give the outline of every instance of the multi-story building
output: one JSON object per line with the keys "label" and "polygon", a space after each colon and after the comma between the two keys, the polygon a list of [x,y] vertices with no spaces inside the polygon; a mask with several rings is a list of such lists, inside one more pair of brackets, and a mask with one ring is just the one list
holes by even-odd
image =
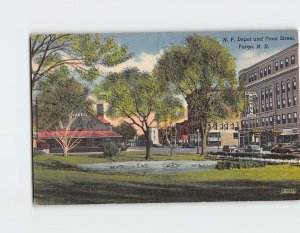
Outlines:
{"label": "multi-story building", "polygon": [[242,145],[253,143],[263,144],[269,142],[291,142],[300,140],[299,133],[300,124],[299,117],[300,110],[299,105],[299,78],[298,55],[298,44],[295,44],[243,70],[239,71],[239,80],[241,85],[245,85],[246,106],[241,119],[241,129],[240,133]]}
{"label": "multi-story building", "polygon": [[[208,146],[225,146],[223,145],[238,146],[239,142],[238,134],[240,127],[240,121],[239,116],[233,115],[228,117],[228,118],[218,122],[213,122],[208,125],[210,129],[208,134],[207,143]],[[198,140],[199,128],[200,130],[198,118],[194,113],[193,109],[188,107],[188,122],[189,126],[188,130],[189,142],[196,145]],[[201,145],[201,138],[199,138],[200,142]]]}

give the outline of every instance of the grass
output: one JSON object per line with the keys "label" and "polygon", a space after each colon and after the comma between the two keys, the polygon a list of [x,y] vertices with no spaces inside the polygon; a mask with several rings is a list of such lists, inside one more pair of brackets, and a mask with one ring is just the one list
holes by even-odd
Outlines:
{"label": "grass", "polygon": [[[34,157],[34,194],[35,202],[39,204],[60,204],[83,203],[107,203],[152,202],[195,201],[254,200],[266,200],[299,199],[300,183],[300,167],[285,165],[271,165],[264,168],[256,168],[229,170],[213,170],[194,172],[171,174],[122,174],[91,172],[83,171],[77,169],[76,164],[85,163],[97,163],[110,162],[110,159],[101,157],[94,155],[73,155],[68,157],[40,155]],[[178,155],[172,156],[152,155],[153,160],[204,160],[205,156],[191,155]],[[113,159],[117,161],[144,160],[144,155],[139,152],[122,152],[121,155]],[[280,195],[280,189],[293,187],[299,191],[293,195]]]}

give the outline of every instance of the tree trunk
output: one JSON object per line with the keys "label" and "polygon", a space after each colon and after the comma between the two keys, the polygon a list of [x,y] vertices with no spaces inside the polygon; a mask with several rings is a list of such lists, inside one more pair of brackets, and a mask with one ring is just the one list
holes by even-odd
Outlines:
{"label": "tree trunk", "polygon": [[206,154],[207,144],[207,135],[206,126],[204,122],[202,122],[200,123],[201,127],[201,135],[202,143],[201,150],[201,154],[204,155]]}
{"label": "tree trunk", "polygon": [[146,141],[146,154],[145,158],[146,160],[150,160],[150,150],[151,146],[150,141],[148,138]]}
{"label": "tree trunk", "polygon": [[170,147],[170,155],[173,156],[174,154],[174,146],[172,144]]}
{"label": "tree trunk", "polygon": [[68,155],[68,148],[66,147],[64,148],[63,149],[63,156],[67,157]]}
{"label": "tree trunk", "polygon": [[149,131],[147,131],[143,134],[145,135],[146,145],[146,154],[145,158],[146,160],[150,160],[150,156],[151,142],[149,136]]}

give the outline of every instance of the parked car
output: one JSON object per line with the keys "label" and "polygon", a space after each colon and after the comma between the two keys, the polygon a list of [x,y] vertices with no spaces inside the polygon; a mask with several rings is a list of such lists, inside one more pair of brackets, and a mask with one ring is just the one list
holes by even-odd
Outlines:
{"label": "parked car", "polygon": [[195,145],[194,144],[184,143],[183,145],[182,143],[182,148],[195,148]]}
{"label": "parked car", "polygon": [[222,150],[223,152],[227,152],[230,153],[228,152],[233,152],[238,150],[237,146],[234,146],[224,145]]}
{"label": "parked car", "polygon": [[272,146],[271,152],[274,153],[290,153],[294,152],[297,148],[298,147],[291,145],[293,144],[287,143],[280,143],[278,144],[273,147]]}
{"label": "parked car", "polygon": [[245,152],[248,153],[261,153],[262,151],[262,150],[260,146],[251,144],[252,145],[247,145],[245,148]]}
{"label": "parked car", "polygon": [[274,145],[271,143],[266,143],[268,144],[263,144],[262,146],[262,150],[265,151],[270,151]]}

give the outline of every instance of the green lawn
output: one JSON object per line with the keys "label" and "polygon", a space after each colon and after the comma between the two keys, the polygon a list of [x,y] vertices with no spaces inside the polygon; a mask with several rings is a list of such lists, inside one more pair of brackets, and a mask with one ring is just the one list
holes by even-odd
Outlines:
{"label": "green lawn", "polygon": [[[274,165],[261,168],[240,169],[232,170],[212,170],[196,172],[171,174],[119,174],[82,171],[76,168],[76,164],[83,163],[96,163],[109,162],[112,160],[94,155],[73,155],[66,157],[50,155],[40,155],[34,157],[34,194],[35,202],[39,204],[60,204],[83,203],[112,203],[135,202],[164,202],[185,201],[250,200],[269,200],[292,199],[299,199],[300,183],[300,167],[285,165]],[[153,155],[152,160],[204,160],[205,156],[191,155],[179,155],[171,156]],[[144,154],[137,152],[122,152],[120,156],[113,159],[116,161],[143,160]],[[293,195],[280,195],[280,191],[284,188],[295,188],[299,191]]]}

